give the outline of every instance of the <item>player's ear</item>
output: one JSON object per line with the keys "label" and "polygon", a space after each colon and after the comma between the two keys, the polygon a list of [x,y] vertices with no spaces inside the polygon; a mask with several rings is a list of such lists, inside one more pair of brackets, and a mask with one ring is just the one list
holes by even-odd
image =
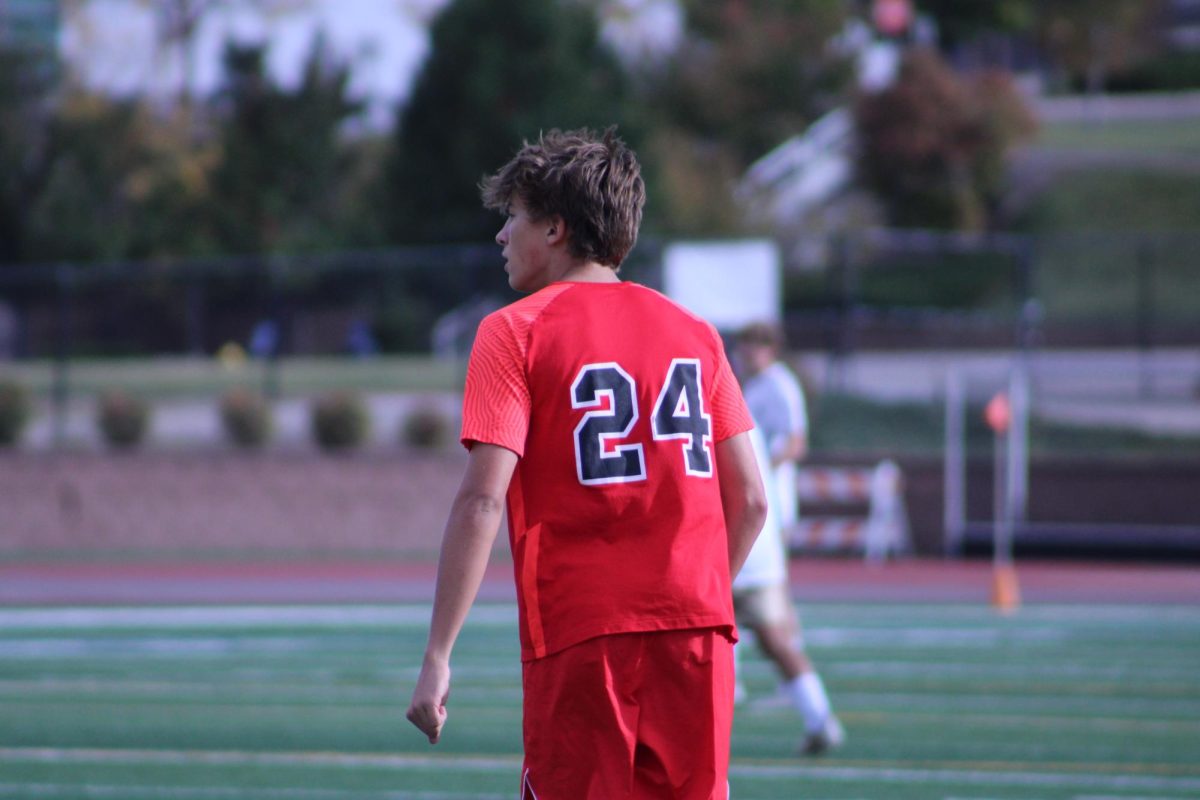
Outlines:
{"label": "player's ear", "polygon": [[564,219],[559,215],[554,215],[545,220],[546,240],[548,244],[554,245],[566,240],[567,229]]}

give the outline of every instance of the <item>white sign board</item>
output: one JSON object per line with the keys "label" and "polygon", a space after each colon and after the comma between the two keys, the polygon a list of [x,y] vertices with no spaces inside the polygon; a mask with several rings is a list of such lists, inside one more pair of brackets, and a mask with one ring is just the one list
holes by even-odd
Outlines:
{"label": "white sign board", "polygon": [[736,330],[752,322],[779,322],[782,308],[782,293],[779,250],[773,240],[748,240],[678,243],[670,245],[664,250],[664,294],[724,331]]}

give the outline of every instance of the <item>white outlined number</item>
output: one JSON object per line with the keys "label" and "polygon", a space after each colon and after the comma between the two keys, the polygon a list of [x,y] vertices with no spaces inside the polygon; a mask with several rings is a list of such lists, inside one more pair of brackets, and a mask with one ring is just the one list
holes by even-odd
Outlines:
{"label": "white outlined number", "polygon": [[[639,418],[636,383],[633,377],[615,362],[583,365],[571,386],[572,408],[588,409],[574,430],[575,461],[579,482],[589,486],[637,482],[647,478],[644,448],[641,443],[616,444],[629,436]],[[712,421],[703,406],[701,367],[698,359],[677,358],[672,361],[665,381],[657,397],[651,420],[651,432],[655,440],[683,440],[682,453],[685,473],[690,476],[712,477]]]}
{"label": "white outlined number", "polygon": [[699,360],[678,358],[673,360],[665,383],[658,397],[651,421],[654,440],[682,439],[685,443],[683,449],[685,474],[701,477],[712,477],[712,459],[711,454],[712,428],[711,415],[704,412],[701,385],[701,369]]}
{"label": "white outlined number", "polygon": [[[635,380],[615,362],[584,365],[571,386],[572,408],[589,408],[574,430],[577,477],[583,485],[599,485],[640,481],[646,478],[643,446],[639,444],[616,445],[612,454],[606,454],[606,443],[627,438],[638,419]],[[603,408],[604,397],[608,398],[607,409]]]}

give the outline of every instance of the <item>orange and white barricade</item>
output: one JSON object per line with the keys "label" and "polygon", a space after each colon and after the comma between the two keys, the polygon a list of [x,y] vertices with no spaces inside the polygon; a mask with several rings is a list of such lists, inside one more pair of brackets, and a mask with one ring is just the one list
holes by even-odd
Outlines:
{"label": "orange and white barricade", "polygon": [[[797,471],[797,497],[800,508],[799,520],[786,532],[790,552],[862,552],[868,561],[879,561],[910,550],[910,541],[907,514],[904,503],[902,474],[898,464],[885,459],[872,467],[800,467]],[[835,510],[839,513],[808,513],[807,506]]]}

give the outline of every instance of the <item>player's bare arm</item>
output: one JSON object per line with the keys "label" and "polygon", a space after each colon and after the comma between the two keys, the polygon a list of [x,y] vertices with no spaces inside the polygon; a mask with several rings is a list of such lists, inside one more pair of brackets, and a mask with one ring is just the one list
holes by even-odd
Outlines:
{"label": "player's bare arm", "polygon": [[749,433],[744,432],[716,444],[716,454],[721,496],[728,538],[730,575],[735,576],[740,570],[765,522],[767,510],[767,501]]}
{"label": "player's bare arm", "polygon": [[502,447],[477,443],[471,449],[465,474],[450,511],[442,543],[429,638],[422,667],[406,717],[436,745],[447,717],[446,704],[450,689],[450,657],[453,646],[479,589],[503,512],[505,495],[518,459],[516,454]]}
{"label": "player's bare arm", "polygon": [[774,449],[771,455],[771,466],[775,467],[788,462],[802,461],[807,456],[807,438],[805,434],[799,433],[793,433],[782,438],[780,445]]}

